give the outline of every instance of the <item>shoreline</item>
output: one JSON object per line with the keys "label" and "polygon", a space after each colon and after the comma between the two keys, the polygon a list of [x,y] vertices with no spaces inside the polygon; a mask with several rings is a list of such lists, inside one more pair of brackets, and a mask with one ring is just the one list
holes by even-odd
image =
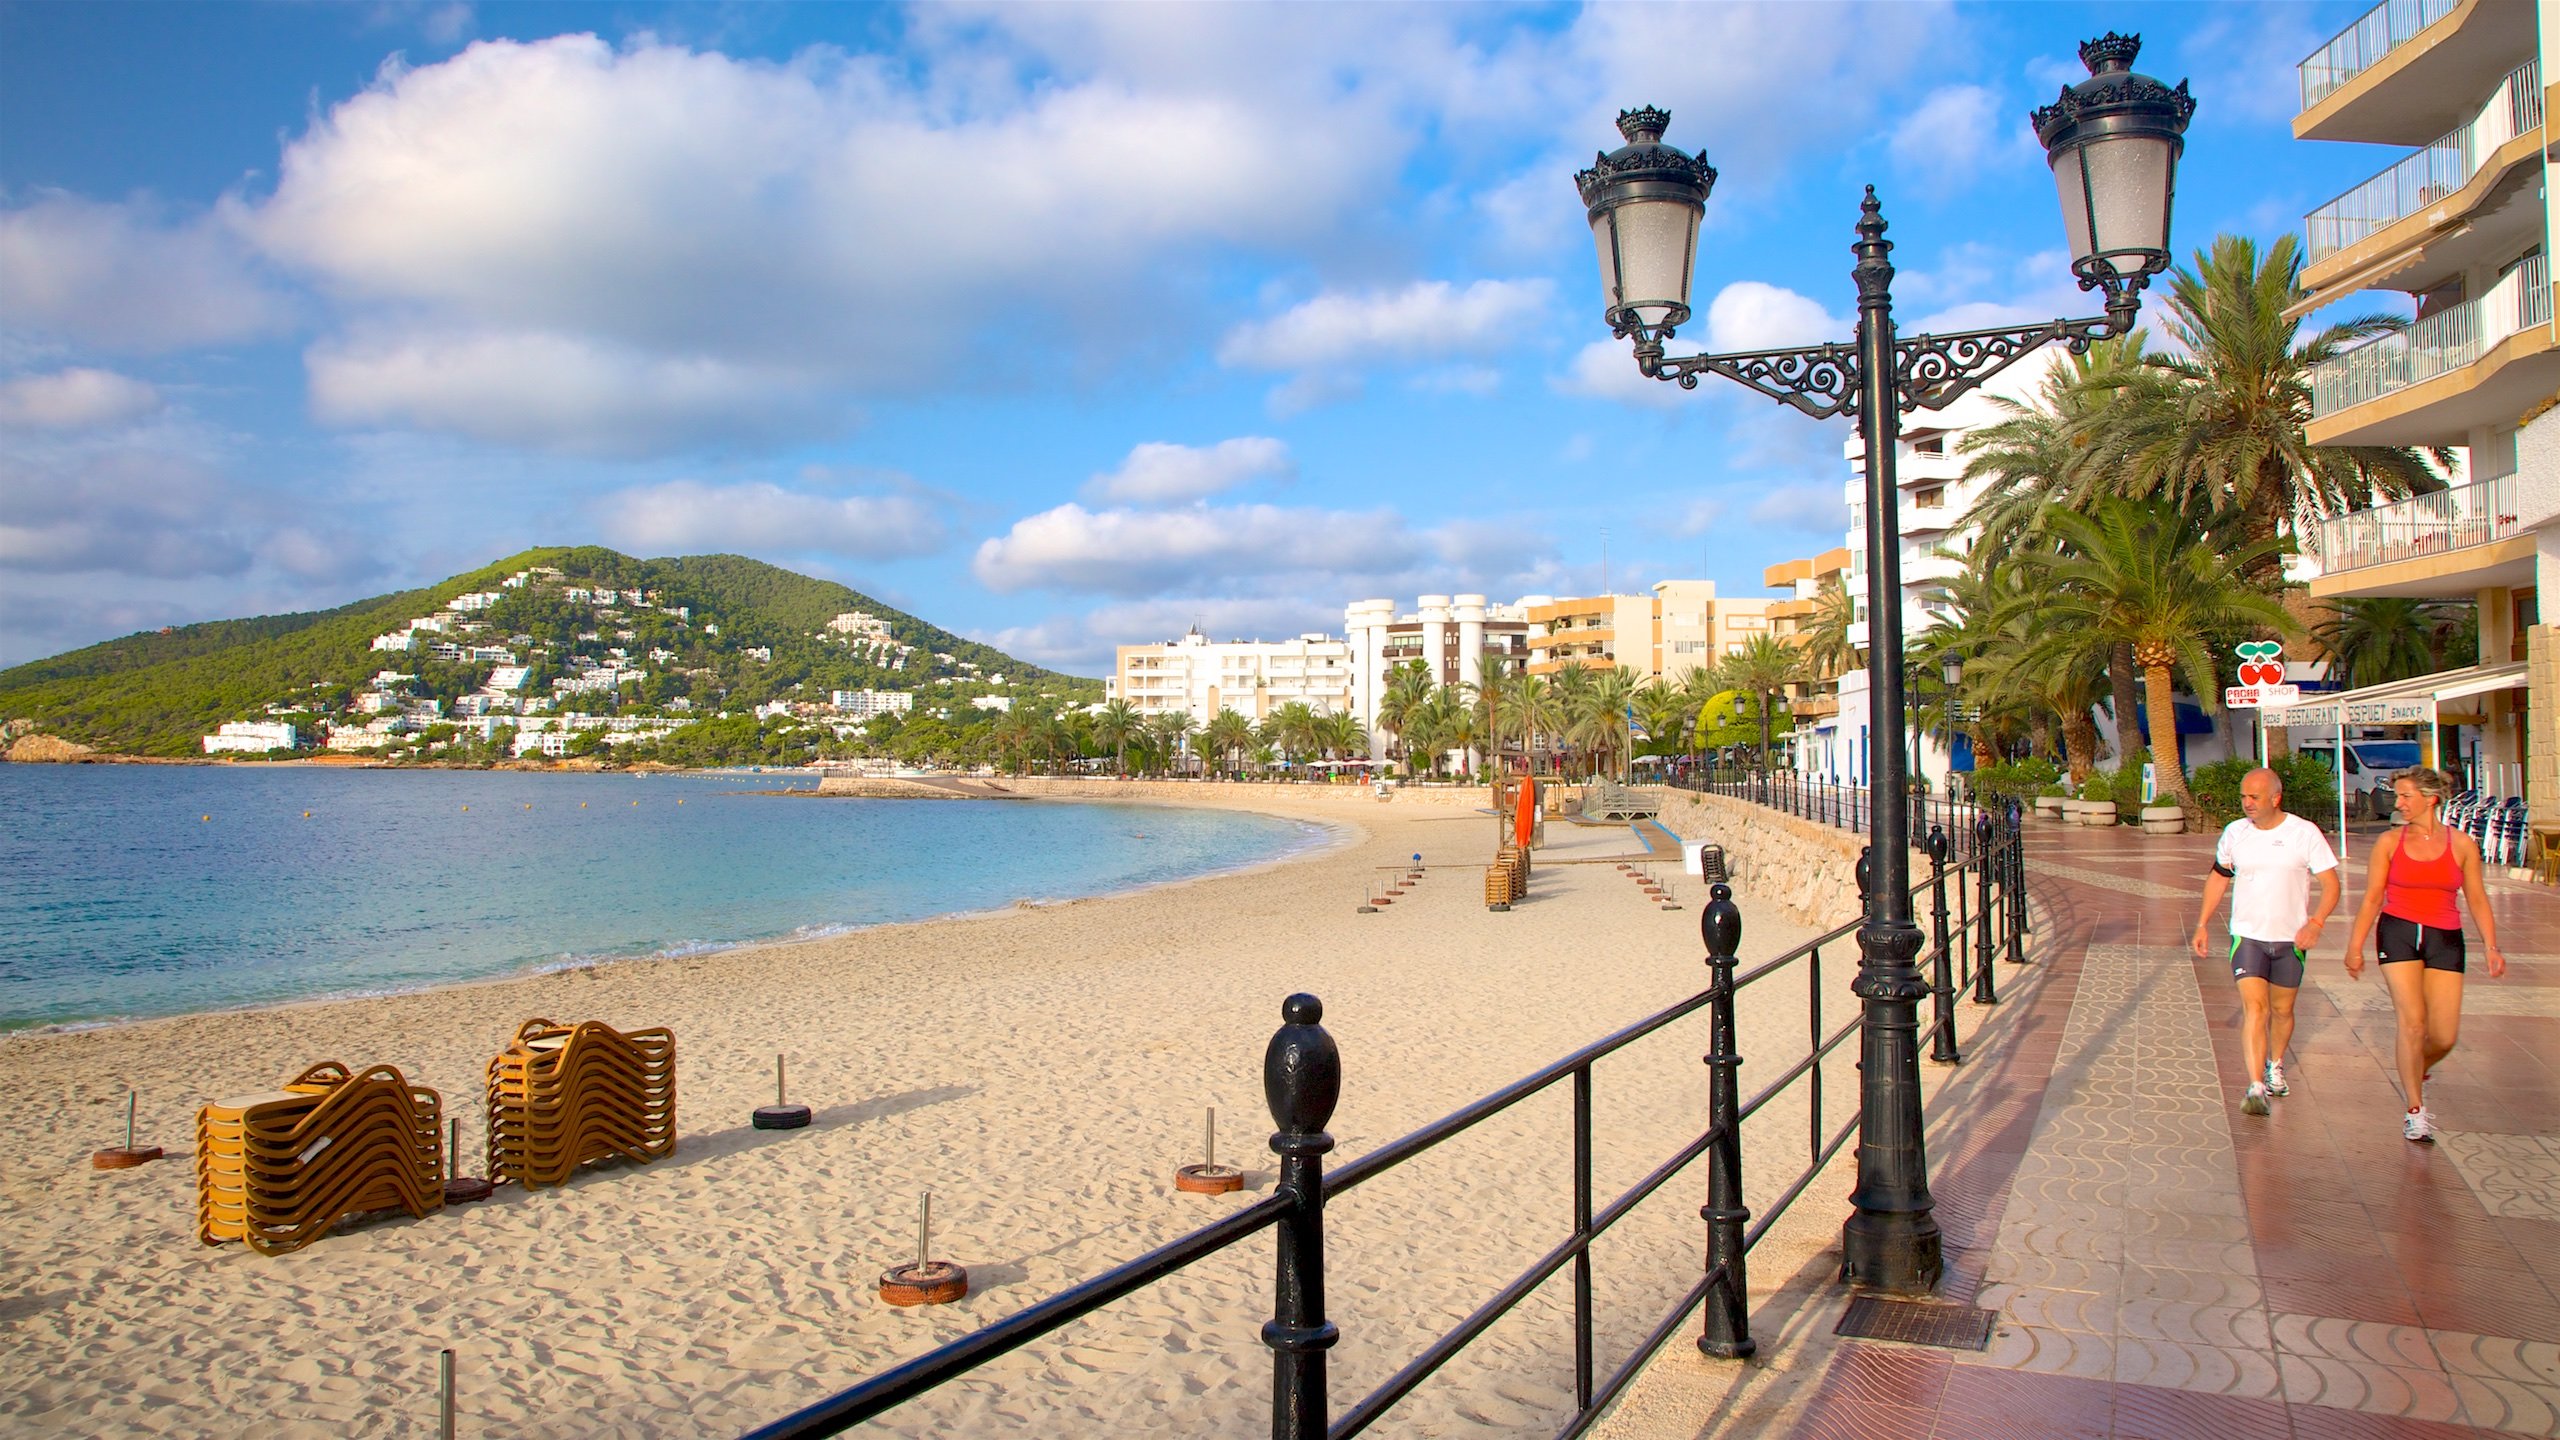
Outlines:
{"label": "shoreline", "polygon": [[[91,1034],[206,1018],[436,994],[442,991],[525,982],[557,975],[808,945],[908,928],[963,923],[1020,912],[1059,909],[1189,886],[1312,860],[1359,843],[1366,835],[1354,822],[1314,818],[1250,806],[1204,806],[1199,808],[1237,809],[1318,829],[1319,834],[1262,858],[1168,879],[1142,881],[1088,894],[1018,899],[1007,904],[864,922],[814,922],[777,936],[691,941],[642,953],[591,954],[528,960],[505,973],[470,976],[379,989],[338,991],[159,1014],[17,1024],[0,1021],[0,1056],[11,1045],[33,1037]],[[1175,806],[1178,802],[1146,797],[1075,797],[1025,794],[1014,799],[1072,804]],[[817,794],[814,789],[734,792],[771,798]],[[724,771],[687,771],[694,775],[719,775]]]}

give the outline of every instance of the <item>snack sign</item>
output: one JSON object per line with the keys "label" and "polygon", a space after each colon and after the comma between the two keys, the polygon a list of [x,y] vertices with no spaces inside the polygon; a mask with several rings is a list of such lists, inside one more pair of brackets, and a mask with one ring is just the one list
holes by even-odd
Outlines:
{"label": "snack sign", "polygon": [[2238,685],[2225,688],[2225,705],[2241,708],[2268,708],[2290,706],[2300,699],[2299,687],[2285,682],[2285,666],[2281,658],[2281,643],[2273,641],[2250,641],[2236,645]]}

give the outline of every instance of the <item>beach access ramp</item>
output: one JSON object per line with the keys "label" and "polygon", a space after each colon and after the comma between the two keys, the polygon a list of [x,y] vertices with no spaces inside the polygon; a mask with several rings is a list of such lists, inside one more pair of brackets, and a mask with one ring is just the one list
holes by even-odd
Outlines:
{"label": "beach access ramp", "polygon": [[1632,788],[1597,778],[1584,792],[1579,815],[1586,822],[1628,822],[1657,818],[1661,809],[1660,801]]}

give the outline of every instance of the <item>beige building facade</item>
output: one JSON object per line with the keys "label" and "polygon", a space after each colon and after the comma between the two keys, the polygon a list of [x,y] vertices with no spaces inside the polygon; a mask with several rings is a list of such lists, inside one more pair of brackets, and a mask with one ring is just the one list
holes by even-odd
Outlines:
{"label": "beige building facade", "polygon": [[1713,581],[1668,580],[1656,583],[1649,595],[1609,595],[1556,600],[1530,608],[1529,673],[1549,676],[1570,667],[1607,668],[1624,665],[1642,677],[1677,683],[1692,667],[1709,667],[1771,629],[1770,611],[1782,597],[1718,597]]}

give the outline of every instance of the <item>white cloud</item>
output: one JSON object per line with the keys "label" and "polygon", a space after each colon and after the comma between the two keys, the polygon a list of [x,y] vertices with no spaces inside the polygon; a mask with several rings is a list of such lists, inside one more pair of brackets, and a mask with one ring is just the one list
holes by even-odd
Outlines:
{"label": "white cloud", "polygon": [[1992,91],[1977,85],[1949,85],[1932,90],[1894,124],[1887,148],[1905,186],[1914,181],[1942,190],[1963,186],[1996,154],[2035,148],[2031,131],[2023,117]]}
{"label": "white cloud", "polygon": [[54,574],[93,572],[164,579],[239,575],[254,558],[239,506],[219,473],[188,458],[143,449],[117,448],[40,466],[13,459],[0,468],[0,492],[11,497],[0,525],[0,570]]}
{"label": "white cloud", "polygon": [[[287,146],[274,194],[245,223],[267,251],[336,298],[360,339],[322,346],[322,358],[435,347],[437,366],[376,366],[363,412],[441,428],[470,424],[472,409],[449,396],[502,394],[520,379],[519,353],[538,336],[581,356],[620,355],[643,376],[668,368],[711,375],[706,405],[728,376],[809,378],[841,391],[925,389],[966,367],[989,385],[1033,374],[1024,338],[1064,338],[1077,359],[1125,349],[1139,308],[1117,302],[1130,293],[1180,287],[1218,248],[1288,246],[1363,210],[1412,142],[1379,107],[1350,101],[1303,112],[1280,85],[1245,91],[1135,87],[1107,76],[976,87],[969,77],[989,59],[960,46],[911,72],[892,59],[814,48],[778,65],[641,40],[619,50],[590,35],[482,43],[436,65],[390,69]],[[732,393],[746,409],[735,438],[769,441],[774,432],[750,385]],[[595,416],[572,405],[551,444],[592,449]],[[921,202],[956,174],[971,176],[963,212]],[[700,435],[693,423],[667,427],[647,443],[664,449]],[[1195,163],[1202,136],[1216,136],[1220,164]],[[544,423],[545,406],[526,405],[516,433]],[[980,358],[997,325],[1013,343]]]}
{"label": "white cloud", "polygon": [[1033,624],[973,633],[971,637],[1012,655],[1073,674],[1100,675],[1111,671],[1117,645],[1152,643],[1178,638],[1195,624],[1214,639],[1283,639],[1306,633],[1340,634],[1343,606],[1293,597],[1248,597],[1201,595],[1107,603],[1079,613],[1054,613]]}
{"label": "white cloud", "polygon": [[1803,483],[1777,486],[1765,492],[1751,509],[1749,518],[1757,524],[1833,537],[1846,533],[1849,512],[1841,484]]}
{"label": "white cloud", "polygon": [[164,402],[156,387],[114,372],[74,366],[54,373],[24,376],[0,382],[0,425],[60,430],[79,430],[109,427],[145,417],[161,409]]}
{"label": "white cloud", "polygon": [[1520,329],[1545,308],[1551,287],[1544,279],[1478,280],[1459,288],[1445,281],[1420,281],[1391,292],[1321,294],[1270,319],[1238,326],[1219,344],[1219,360],[1228,365],[1267,370],[1298,370],[1375,360],[1401,361],[1455,354],[1481,353],[1515,343]]}
{"label": "white cloud", "polygon": [[341,426],[401,425],[450,431],[481,440],[592,455],[641,455],[721,439],[773,442],[824,436],[844,429],[856,418],[808,375],[706,354],[655,353],[568,334],[486,330],[459,334],[378,333],[317,343],[306,355],[313,413],[324,423]]}
{"label": "white cloud", "polygon": [[25,205],[0,213],[0,296],[6,296],[6,325],[118,352],[153,352],[253,338],[282,330],[290,320],[290,303],[254,274],[248,254],[222,212],[182,220],[145,201],[112,205],[48,191]]}
{"label": "white cloud", "polygon": [[1722,501],[1714,499],[1697,499],[1689,502],[1670,525],[1671,532],[1684,536],[1693,536],[1705,533],[1719,521],[1727,508]]}
{"label": "white cloud", "polygon": [[766,481],[714,486],[689,479],[621,491],[596,505],[599,522],[611,542],[632,549],[665,553],[740,551],[793,554],[821,551],[867,559],[884,559],[922,554],[940,548],[948,536],[947,520],[928,496],[912,492],[834,496],[789,490]]}
{"label": "white cloud", "polygon": [[1365,393],[1365,380],[1356,373],[1320,370],[1303,373],[1273,387],[1266,395],[1266,409],[1274,418],[1287,419],[1327,405],[1355,399]]}
{"label": "white cloud", "polygon": [[1708,351],[1723,352],[1798,347],[1851,339],[1855,323],[1832,317],[1819,302],[1785,288],[1757,281],[1737,281],[1724,286],[1709,305],[1707,315]]}
{"label": "white cloud", "polygon": [[1006,534],[982,542],[973,563],[978,580],[999,592],[1046,588],[1128,596],[1152,595],[1207,579],[1279,574],[1399,570],[1411,564],[1423,548],[1391,511],[1351,512],[1257,505],[1148,511],[1117,509],[1093,511],[1071,503],[1017,521]]}
{"label": "white cloud", "polygon": [[1297,471],[1285,444],[1275,439],[1249,436],[1229,439],[1204,448],[1163,442],[1146,442],[1135,446],[1116,471],[1093,476],[1084,487],[1085,498],[1105,504],[1162,505],[1202,500],[1259,479],[1289,480]]}
{"label": "white cloud", "polygon": [[1695,403],[1694,398],[1675,384],[1646,377],[1638,368],[1632,356],[1631,342],[1611,338],[1589,342],[1578,350],[1564,372],[1549,382],[1555,391],[1666,410],[1676,410]]}

